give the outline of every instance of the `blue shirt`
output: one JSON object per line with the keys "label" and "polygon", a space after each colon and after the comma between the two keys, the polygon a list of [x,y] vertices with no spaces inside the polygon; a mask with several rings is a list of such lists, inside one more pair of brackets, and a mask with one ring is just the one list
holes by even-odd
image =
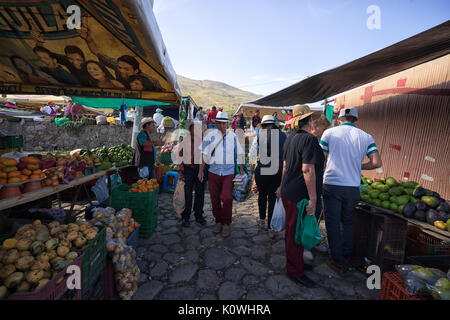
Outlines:
{"label": "blue shirt", "polygon": [[214,130],[206,136],[200,148],[203,154],[211,156],[211,160],[209,164],[209,172],[222,176],[231,175],[235,173],[235,163],[240,164],[244,161],[240,161],[240,156],[244,155],[244,152],[235,134],[231,132],[227,132],[220,143],[212,150],[211,148],[215,145],[214,142],[220,139],[221,134],[219,130]]}
{"label": "blue shirt", "polygon": [[58,68],[52,69],[51,69],[47,67],[40,67],[41,70],[51,76],[55,79],[63,84],[66,84],[79,85],[79,83],[77,79],[70,73],[65,70],[60,66],[56,67]]}
{"label": "blue shirt", "polygon": [[[137,138],[137,142],[138,140],[139,145],[143,147],[143,143],[148,140],[151,141],[151,137],[150,139],[145,131],[141,131],[138,135]],[[157,156],[157,151],[155,146],[153,146],[154,159],[156,162]]]}

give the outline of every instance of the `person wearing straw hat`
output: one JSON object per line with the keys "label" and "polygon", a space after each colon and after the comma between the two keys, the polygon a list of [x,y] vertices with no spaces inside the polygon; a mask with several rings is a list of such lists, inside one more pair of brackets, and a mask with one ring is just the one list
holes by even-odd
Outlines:
{"label": "person wearing straw hat", "polygon": [[[238,140],[236,134],[230,130],[227,130],[229,121],[227,112],[222,111],[217,113],[215,120],[218,129],[210,130],[200,147],[203,155],[203,159],[209,164],[208,175],[208,183],[212,205],[212,209],[216,224],[213,229],[213,232],[218,233],[222,232],[222,237],[228,237],[230,234],[230,225],[232,221],[232,212],[233,198],[232,194],[233,188],[233,182],[236,162],[240,167],[240,174],[245,174],[243,166],[243,162],[244,151]],[[198,181],[204,181],[204,173],[203,168],[205,164],[202,159],[202,163],[199,170]]]}
{"label": "person wearing straw hat", "polygon": [[300,244],[296,244],[295,237],[297,222],[297,204],[305,199],[309,201],[304,211],[308,215],[314,215],[316,210],[317,195],[321,194],[324,165],[324,155],[318,142],[317,138],[308,132],[311,128],[314,120],[320,117],[320,112],[312,112],[308,105],[295,105],[293,112],[293,118],[288,121],[293,131],[288,137],[283,148],[283,169],[281,185],[277,190],[277,197],[281,197],[286,214],[285,227],[286,273],[290,278],[306,287],[311,288],[316,286],[315,282],[310,279],[304,274],[304,270],[312,266],[304,264],[303,255],[304,247]]}
{"label": "person wearing straw hat", "polygon": [[158,127],[160,126],[162,121],[163,121],[164,115],[162,114],[163,110],[161,108],[157,108],[155,114],[153,116],[153,120],[155,121],[156,125],[156,127]]}
{"label": "person wearing straw hat", "polygon": [[[268,215],[267,224],[270,237],[275,233],[270,226],[276,200],[276,190],[280,185],[283,166],[283,147],[287,138],[285,133],[280,130],[274,117],[270,115],[263,116],[262,121],[258,126],[260,131],[254,140],[251,149],[256,151],[256,155],[258,159],[255,171],[255,182],[258,192],[259,224],[264,226],[267,211]],[[273,135],[278,143],[272,146],[272,139]]]}
{"label": "person wearing straw hat", "polygon": [[155,171],[154,164],[155,160],[156,150],[155,146],[161,146],[164,144],[160,141],[152,141],[151,136],[156,130],[154,118],[143,118],[141,122],[141,131],[137,137],[137,141],[134,155],[133,159],[133,163],[138,169],[139,176],[143,179],[146,178],[155,178]]}
{"label": "person wearing straw hat", "polygon": [[[324,132],[320,143],[327,158],[323,189],[324,211],[327,234],[331,256],[327,263],[334,270],[339,273],[345,273],[350,266],[354,244],[354,217],[355,207],[360,199],[360,188],[361,170],[372,170],[382,167],[382,161],[373,137],[369,134],[360,129],[356,128],[354,123],[358,120],[358,113],[356,108],[344,108],[340,110],[338,119],[339,125]],[[369,162],[363,163],[365,157],[369,158]]]}

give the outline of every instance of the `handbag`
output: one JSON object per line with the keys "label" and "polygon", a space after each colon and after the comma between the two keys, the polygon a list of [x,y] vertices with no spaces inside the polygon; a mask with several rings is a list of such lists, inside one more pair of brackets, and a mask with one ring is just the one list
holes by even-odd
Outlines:
{"label": "handbag", "polygon": [[271,229],[277,232],[282,232],[285,228],[285,210],[281,199],[279,197],[276,201],[272,218],[270,228],[271,226]]}
{"label": "handbag", "polygon": [[179,179],[174,193],[173,200],[173,206],[177,214],[182,214],[185,208],[185,190],[184,192],[185,183],[183,180]]}

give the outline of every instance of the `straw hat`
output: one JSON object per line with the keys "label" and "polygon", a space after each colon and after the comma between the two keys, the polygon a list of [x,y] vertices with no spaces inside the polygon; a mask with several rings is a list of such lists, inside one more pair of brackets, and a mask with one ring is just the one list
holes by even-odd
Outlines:
{"label": "straw hat", "polygon": [[215,119],[216,122],[229,122],[228,116],[227,112],[223,111],[219,111],[217,114],[216,118]]}
{"label": "straw hat", "polygon": [[148,123],[152,122],[156,123],[153,118],[149,117],[147,118],[143,118],[141,122],[141,130],[142,130],[145,124]]}
{"label": "straw hat", "polygon": [[271,115],[266,115],[264,116],[263,117],[261,123],[257,125],[257,128],[260,129],[262,128],[262,125],[269,124],[273,124],[277,125],[280,123],[275,122],[275,118]]}
{"label": "straw hat", "polygon": [[318,111],[311,111],[311,110],[308,105],[295,105],[293,111],[293,118],[290,120],[286,122],[286,124],[290,124],[308,117],[312,115],[313,120],[315,120],[319,118],[322,112]]}

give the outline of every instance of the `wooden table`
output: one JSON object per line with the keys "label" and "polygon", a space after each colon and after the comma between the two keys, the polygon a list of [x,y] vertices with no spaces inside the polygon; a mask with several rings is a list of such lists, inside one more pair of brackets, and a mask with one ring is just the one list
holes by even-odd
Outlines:
{"label": "wooden table", "polygon": [[445,241],[450,241],[450,232],[440,229],[425,222],[419,221],[415,219],[410,219],[403,216],[403,215],[387,209],[375,206],[371,204],[361,201],[359,205],[370,207],[371,211],[375,213],[381,213],[391,215],[407,221],[409,223],[417,226],[425,230],[429,233],[436,237]]}
{"label": "wooden table", "polygon": [[[114,168],[116,167],[106,170],[100,171],[96,173],[76,179],[67,184],[62,184],[55,187],[50,186],[41,188],[41,189],[26,193],[22,194],[18,196],[0,200],[0,211],[14,207],[37,200],[56,194],[58,196],[59,206],[61,210],[61,202],[59,196],[60,192],[68,189],[75,188],[74,196],[71,203],[70,212],[71,216],[72,216],[74,205],[78,198],[79,193],[82,188],[87,191],[85,184],[106,175],[108,176],[108,185],[111,185],[109,174],[112,171],[121,170],[130,166],[123,166],[125,167]],[[89,196],[89,202],[92,202]]]}

